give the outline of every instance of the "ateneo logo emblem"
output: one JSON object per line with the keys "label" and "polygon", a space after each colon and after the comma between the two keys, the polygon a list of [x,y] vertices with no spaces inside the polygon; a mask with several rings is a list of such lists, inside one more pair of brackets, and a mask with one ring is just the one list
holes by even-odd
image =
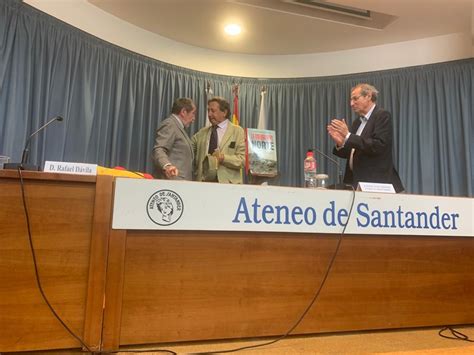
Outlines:
{"label": "ateneo logo emblem", "polygon": [[149,197],[147,204],[147,213],[150,219],[155,223],[161,226],[168,226],[173,224],[179,220],[183,214],[184,206],[182,199],[178,194],[170,190],[159,190]]}

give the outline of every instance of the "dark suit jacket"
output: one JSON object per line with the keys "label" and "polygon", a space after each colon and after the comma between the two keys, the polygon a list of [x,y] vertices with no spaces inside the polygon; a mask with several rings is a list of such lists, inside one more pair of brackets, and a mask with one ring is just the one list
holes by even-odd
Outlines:
{"label": "dark suit jacket", "polygon": [[[343,148],[338,150],[335,147],[332,152],[339,157],[347,159],[344,182],[350,184],[356,188],[359,182],[391,183],[397,193],[405,190],[393,163],[392,150],[393,131],[391,113],[376,106],[373,111],[360,137],[355,134],[361,123],[360,118],[354,121],[350,130],[351,134]],[[353,160],[353,171],[349,166],[349,160],[352,148],[355,149]]]}
{"label": "dark suit jacket", "polygon": [[170,116],[164,120],[156,132],[155,139],[155,144],[153,150],[153,159],[155,167],[155,177],[164,179],[166,178],[163,172],[164,165],[170,163],[178,168],[179,174],[176,178],[182,180],[192,180],[193,149],[191,141],[188,135],[184,129],[174,117]]}

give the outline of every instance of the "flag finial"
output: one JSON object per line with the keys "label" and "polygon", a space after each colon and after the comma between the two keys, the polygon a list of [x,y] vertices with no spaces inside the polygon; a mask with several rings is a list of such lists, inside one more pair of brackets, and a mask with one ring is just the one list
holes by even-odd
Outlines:
{"label": "flag finial", "polygon": [[234,96],[238,96],[239,94],[239,85],[235,83],[234,83],[232,87],[232,92]]}

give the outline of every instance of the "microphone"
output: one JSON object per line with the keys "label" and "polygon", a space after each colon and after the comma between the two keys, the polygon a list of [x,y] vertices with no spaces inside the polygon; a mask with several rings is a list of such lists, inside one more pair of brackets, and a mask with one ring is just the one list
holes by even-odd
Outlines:
{"label": "microphone", "polygon": [[63,117],[59,116],[56,116],[51,119],[45,124],[39,128],[29,136],[25,143],[25,146],[23,150],[22,156],[21,163],[9,163],[4,165],[4,169],[16,169],[20,168],[22,170],[34,170],[38,171],[40,167],[31,164],[27,164],[29,155],[29,149],[30,143],[32,138],[47,127],[49,125],[55,121],[59,121],[59,122],[63,121]]}
{"label": "microphone", "polygon": [[339,162],[335,159],[324,153],[320,150],[319,149],[314,147],[313,150],[315,151],[336,165],[336,171],[337,177],[336,182],[334,185],[334,189],[345,189],[345,185],[346,186],[343,182],[343,178]]}

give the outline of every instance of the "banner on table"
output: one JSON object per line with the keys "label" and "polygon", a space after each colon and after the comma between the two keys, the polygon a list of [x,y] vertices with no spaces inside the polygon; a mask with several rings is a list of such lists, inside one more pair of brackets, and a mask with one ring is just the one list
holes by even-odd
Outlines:
{"label": "banner on table", "polygon": [[352,234],[464,236],[473,237],[473,221],[474,199],[400,194],[383,194],[343,191],[248,185],[237,185],[159,180],[148,180],[116,178],[113,217],[113,229],[142,229],[244,231],[305,233],[341,233],[347,223],[346,233]]}

